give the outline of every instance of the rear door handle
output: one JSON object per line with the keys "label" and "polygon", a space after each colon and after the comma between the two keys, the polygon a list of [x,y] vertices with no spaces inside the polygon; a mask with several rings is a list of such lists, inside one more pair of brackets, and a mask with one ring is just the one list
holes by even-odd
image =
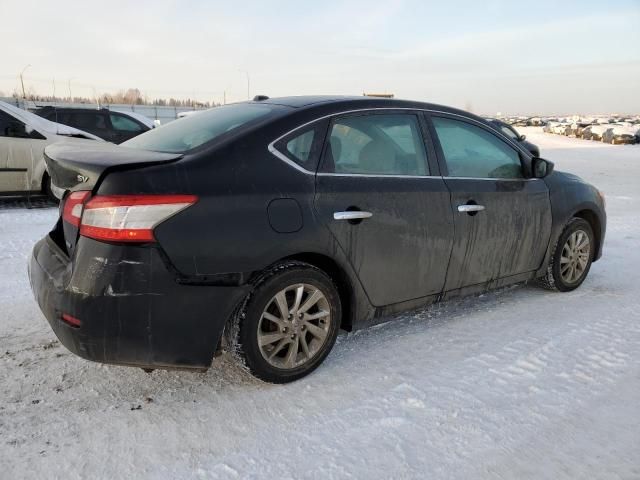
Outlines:
{"label": "rear door handle", "polygon": [[370,212],[362,211],[342,211],[340,212],[334,212],[333,217],[336,220],[360,220],[370,218],[374,215]]}
{"label": "rear door handle", "polygon": [[471,204],[463,204],[465,205],[460,205],[456,208],[459,210],[457,211],[462,213],[477,212],[485,210],[485,206],[481,205]]}

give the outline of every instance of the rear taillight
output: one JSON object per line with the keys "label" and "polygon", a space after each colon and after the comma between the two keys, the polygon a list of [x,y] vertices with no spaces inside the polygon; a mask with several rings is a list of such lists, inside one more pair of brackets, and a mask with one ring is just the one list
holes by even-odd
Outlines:
{"label": "rear taillight", "polygon": [[159,224],[197,201],[197,197],[192,195],[116,195],[114,196],[96,196],[92,198],[84,205],[80,226],[80,235],[103,241],[122,242],[155,242],[153,230]]}
{"label": "rear taillight", "polygon": [[90,195],[90,191],[77,191],[69,194],[64,201],[63,214],[63,220],[75,226],[79,226],[83,208],[83,204]]}

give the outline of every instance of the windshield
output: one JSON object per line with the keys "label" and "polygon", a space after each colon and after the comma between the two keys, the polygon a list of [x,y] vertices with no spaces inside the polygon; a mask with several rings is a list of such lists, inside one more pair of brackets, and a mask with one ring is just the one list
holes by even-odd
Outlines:
{"label": "windshield", "polygon": [[175,120],[161,127],[151,130],[121,144],[123,146],[132,148],[175,153],[183,153],[213,140],[222,135],[248,123],[266,117],[277,109],[276,105],[242,103],[217,107],[200,113]]}

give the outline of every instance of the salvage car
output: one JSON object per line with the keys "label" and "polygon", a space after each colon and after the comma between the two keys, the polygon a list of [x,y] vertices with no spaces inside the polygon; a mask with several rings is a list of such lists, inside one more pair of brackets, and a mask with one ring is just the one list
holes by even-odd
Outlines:
{"label": "salvage car", "polygon": [[511,125],[498,119],[492,118],[487,118],[487,121],[493,126],[509,137],[513,140],[520,143],[530,152],[535,156],[539,156],[540,154],[539,148],[538,146],[527,141],[525,135],[522,135]]}
{"label": "salvage car", "polygon": [[35,113],[49,120],[86,131],[107,141],[118,144],[156,127],[154,121],[136,112],[125,112],[115,111],[104,108],[91,108],[46,106],[38,109]]}
{"label": "salvage car", "polygon": [[0,195],[15,195],[33,193],[44,193],[56,200],[51,191],[50,177],[47,172],[43,154],[45,147],[54,142],[64,141],[71,142],[81,139],[101,140],[90,133],[46,120],[30,112],[4,102],[0,101]]}
{"label": "salvage car", "polygon": [[613,145],[618,144],[636,144],[638,135],[640,132],[640,127],[628,123],[626,124],[615,124],[609,129],[604,132],[602,136],[601,141],[605,143],[609,143]]}
{"label": "salvage car", "polygon": [[608,130],[613,128],[612,124],[597,124],[592,126],[590,130],[590,139],[594,141],[602,141],[604,133]]}
{"label": "salvage car", "polygon": [[39,306],[62,344],[79,356],[99,362],[154,368],[208,369],[217,351],[230,350],[254,375],[268,382],[285,383],[308,375],[327,358],[340,329],[351,330],[373,324],[390,315],[449,299],[519,282],[536,281],[547,288],[565,292],[581,286],[593,262],[601,258],[606,222],[603,194],[575,175],[554,171],[553,163],[538,157],[481,118],[464,111],[427,103],[365,97],[293,97],[269,99],[262,96],[258,100],[213,108],[140,135],[122,145],[49,146],[45,156],[55,185],[64,192],[59,218],[53,230],[35,245],[29,264],[30,284]]}

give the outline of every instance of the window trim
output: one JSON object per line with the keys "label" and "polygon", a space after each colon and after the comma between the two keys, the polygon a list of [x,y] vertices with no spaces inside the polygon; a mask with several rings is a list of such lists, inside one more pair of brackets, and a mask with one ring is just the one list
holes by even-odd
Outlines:
{"label": "window trim", "polygon": [[[436,150],[441,173],[444,179],[470,180],[508,181],[512,181],[520,182],[537,179],[531,177],[529,161],[532,157],[530,153],[526,156],[522,156],[523,149],[504,134],[489,126],[484,125],[480,122],[474,121],[467,121],[466,117],[445,112],[429,112],[426,117],[434,146]],[[449,119],[462,122],[482,129],[505,144],[506,146],[511,148],[518,154],[523,176],[522,178],[473,177],[457,176],[448,176],[449,171],[444,153],[432,119],[433,117]]]}
{"label": "window trim", "polygon": [[[424,124],[423,137],[430,169],[434,175],[422,177],[411,176],[410,178],[445,178],[439,160],[439,156],[435,150],[436,142],[430,118],[431,114],[450,116],[455,119],[461,119],[489,131],[490,127],[477,120],[467,116],[439,110],[415,107],[411,108],[403,107],[376,107],[372,108],[354,109],[328,114],[311,120],[289,130],[267,145],[267,151],[300,172],[309,175],[337,176],[350,174],[325,173],[307,170],[289,159],[274,147],[276,143],[300,129],[319,121],[353,113],[381,111],[390,112],[396,111],[401,112],[414,112],[421,116]],[[530,169],[529,163],[533,156],[529,151],[525,150],[523,146],[512,141],[504,136],[500,131],[497,136],[518,151],[522,162],[526,167],[524,171],[527,176],[522,179],[473,179],[477,180],[524,181],[541,180],[529,177]],[[385,178],[401,178],[396,175],[381,175]],[[375,175],[353,174],[362,177],[375,177]],[[463,177],[445,177],[451,179],[467,179]],[[430,162],[435,162],[436,170]],[[491,132],[495,136],[496,132]]]}

